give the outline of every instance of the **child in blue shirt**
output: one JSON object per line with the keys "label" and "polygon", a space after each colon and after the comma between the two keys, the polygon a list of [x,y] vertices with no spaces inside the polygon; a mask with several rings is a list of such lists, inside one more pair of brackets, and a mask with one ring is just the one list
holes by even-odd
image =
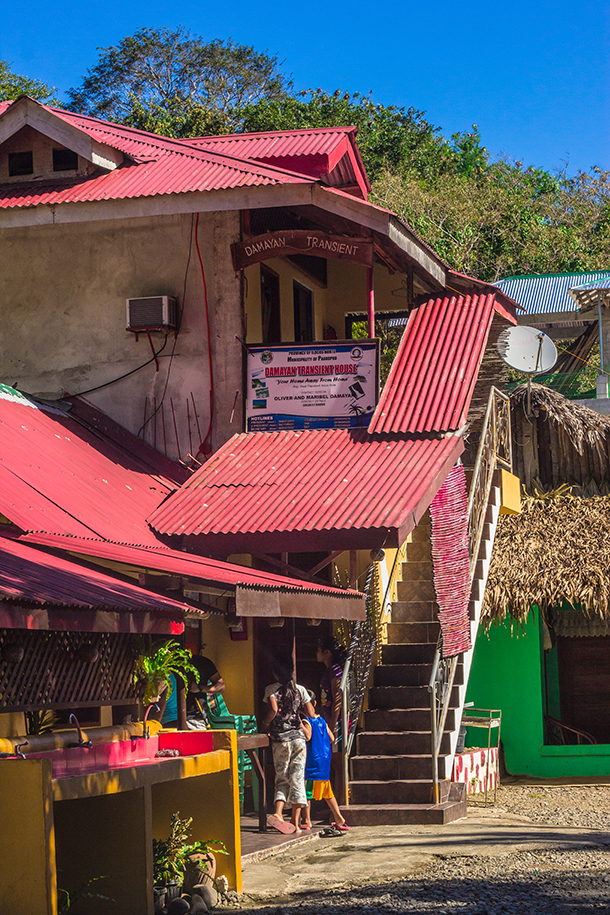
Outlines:
{"label": "child in blue shirt", "polygon": [[[331,827],[343,832],[350,829],[342,815],[331,786],[330,775],[333,735],[325,719],[320,716],[316,715],[312,717],[302,717],[302,725],[307,745],[307,756],[305,768],[306,791],[308,806],[302,810],[301,829],[306,830],[311,830],[311,799],[319,800],[324,799],[330,809],[334,819],[331,823]],[[310,693],[312,706],[316,704],[315,695]]]}

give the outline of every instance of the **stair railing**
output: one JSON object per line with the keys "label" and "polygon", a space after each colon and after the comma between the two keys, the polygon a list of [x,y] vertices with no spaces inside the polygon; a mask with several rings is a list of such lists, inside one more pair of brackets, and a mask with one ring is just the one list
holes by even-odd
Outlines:
{"label": "stair railing", "polygon": [[[512,452],[510,414],[510,399],[492,385],[480,438],[468,499],[467,509],[471,586],[474,578],[495,470],[500,465],[512,471]],[[432,757],[433,803],[440,803],[440,784],[438,772],[438,762],[459,656],[448,658],[442,657],[442,632],[438,640],[428,687],[431,705],[431,733]]]}
{"label": "stair railing", "polygon": [[377,597],[378,585],[378,568],[376,562],[369,567],[365,586],[366,604],[366,620],[356,622],[352,630],[350,644],[340,684],[342,704],[341,711],[341,743],[344,795],[340,802],[345,805],[349,803],[348,791],[349,781],[349,759],[354,740],[375,650],[377,645],[378,619]]}

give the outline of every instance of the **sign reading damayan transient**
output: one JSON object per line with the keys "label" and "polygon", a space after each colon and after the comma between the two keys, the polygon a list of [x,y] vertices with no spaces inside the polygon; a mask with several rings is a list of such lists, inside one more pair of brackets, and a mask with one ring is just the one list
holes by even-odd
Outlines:
{"label": "sign reading damayan transient", "polygon": [[331,428],[364,427],[369,423],[378,399],[378,341],[351,340],[324,343],[290,344],[274,346],[248,347],[247,368],[247,431],[275,431],[284,429]]}
{"label": "sign reading damayan transient", "polygon": [[345,260],[371,267],[373,263],[373,242],[371,238],[331,235],[323,231],[305,230],[286,230],[253,237],[245,241],[231,245],[234,266],[237,271],[249,265],[275,257],[305,254],[326,258]]}

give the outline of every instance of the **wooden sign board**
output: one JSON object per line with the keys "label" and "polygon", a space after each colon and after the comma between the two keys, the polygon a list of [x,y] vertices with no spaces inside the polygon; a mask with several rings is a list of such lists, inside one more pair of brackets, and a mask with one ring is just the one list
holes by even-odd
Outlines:
{"label": "wooden sign board", "polygon": [[231,246],[234,267],[236,271],[249,265],[275,257],[301,254],[348,261],[372,267],[373,263],[373,241],[369,238],[331,235],[322,231],[298,230],[285,230],[257,236]]}

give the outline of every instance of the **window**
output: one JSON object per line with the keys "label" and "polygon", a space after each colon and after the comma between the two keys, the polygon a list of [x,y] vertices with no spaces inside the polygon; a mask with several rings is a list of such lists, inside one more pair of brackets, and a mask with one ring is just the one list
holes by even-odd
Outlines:
{"label": "window", "polygon": [[8,153],[9,176],[20,176],[33,174],[33,155],[32,151],[27,151],[23,152]]}
{"label": "window", "polygon": [[78,154],[71,150],[62,148],[53,148],[53,171],[65,171],[78,169]]}
{"label": "window", "polygon": [[313,291],[293,279],[294,323],[295,342],[310,342],[314,340],[314,314]]}

